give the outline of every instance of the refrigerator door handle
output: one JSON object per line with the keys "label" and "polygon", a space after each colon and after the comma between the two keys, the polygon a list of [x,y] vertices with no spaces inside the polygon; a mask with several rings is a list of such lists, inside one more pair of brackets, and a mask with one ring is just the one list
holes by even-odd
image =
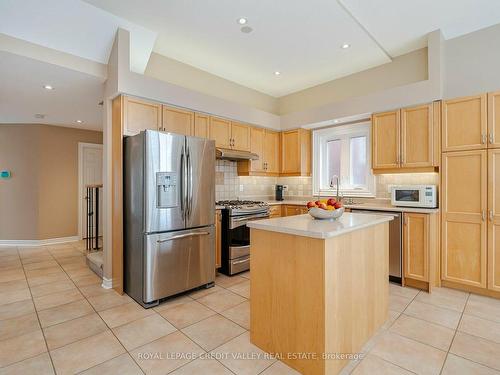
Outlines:
{"label": "refrigerator door handle", "polygon": [[186,175],[187,183],[186,196],[187,218],[190,218],[192,210],[192,205],[193,191],[192,187],[193,181],[193,172],[190,155],[189,148],[187,148],[186,167],[187,177]]}
{"label": "refrigerator door handle", "polygon": [[207,232],[193,232],[195,233],[190,233],[179,235],[173,236],[166,239],[157,240],[157,243],[162,243],[174,240],[197,236],[208,235],[211,233]]}
{"label": "refrigerator door handle", "polygon": [[181,186],[180,190],[181,194],[181,212],[184,218],[185,214],[185,196],[184,189],[185,191],[184,169],[185,159],[184,146],[183,146],[181,151],[180,164],[180,182]]}

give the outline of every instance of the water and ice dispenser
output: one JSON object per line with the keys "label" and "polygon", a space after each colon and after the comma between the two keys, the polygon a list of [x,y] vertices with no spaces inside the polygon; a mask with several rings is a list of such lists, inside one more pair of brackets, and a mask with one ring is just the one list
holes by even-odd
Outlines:
{"label": "water and ice dispenser", "polygon": [[170,208],[177,207],[179,203],[178,202],[179,192],[178,177],[176,172],[156,172],[157,198],[157,208]]}

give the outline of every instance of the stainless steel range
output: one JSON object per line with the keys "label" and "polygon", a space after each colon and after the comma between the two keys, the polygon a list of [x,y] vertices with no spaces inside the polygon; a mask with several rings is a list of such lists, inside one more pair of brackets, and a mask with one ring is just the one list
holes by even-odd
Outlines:
{"label": "stainless steel range", "polygon": [[269,218],[269,207],[267,203],[258,201],[250,201],[230,200],[228,201],[218,201],[216,205],[225,207],[221,211],[222,215],[221,230],[221,272],[227,275],[233,275],[250,269],[250,231],[246,224],[249,221]]}

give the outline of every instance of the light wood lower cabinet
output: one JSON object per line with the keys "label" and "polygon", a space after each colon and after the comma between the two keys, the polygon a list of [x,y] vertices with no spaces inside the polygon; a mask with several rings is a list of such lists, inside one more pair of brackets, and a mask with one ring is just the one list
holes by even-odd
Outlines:
{"label": "light wood lower cabinet", "polygon": [[220,210],[216,210],[215,221],[215,260],[216,268],[220,268],[221,266],[221,225],[222,215]]}
{"label": "light wood lower cabinet", "polygon": [[121,96],[122,103],[123,117],[122,123],[123,125],[123,134],[129,136],[138,134],[139,132],[147,129],[154,130],[160,130],[162,127],[162,105],[157,103],[149,102],[134,98],[133,97]]}
{"label": "light wood lower cabinet", "polygon": [[291,216],[305,214],[308,212],[308,209],[305,207],[297,205],[283,205],[282,207],[281,216]]}
{"label": "light wood lower cabinet", "polygon": [[166,106],[164,105],[163,107],[162,130],[168,132],[184,135],[194,135],[194,113],[190,111],[185,110],[178,108]]}
{"label": "light wood lower cabinet", "polygon": [[281,217],[282,215],[281,210],[282,212],[282,208],[281,205],[273,205],[269,206],[269,216],[270,218]]}
{"label": "light wood lower cabinet", "polygon": [[462,285],[482,288],[486,288],[487,280],[487,166],[487,150],[473,150],[447,153],[442,154],[442,177],[441,196],[442,218],[442,279],[451,282]]}
{"label": "light wood lower cabinet", "polygon": [[403,213],[403,257],[404,277],[425,282],[429,282],[429,234],[430,230],[429,221],[429,215],[420,213]]}
{"label": "light wood lower cabinet", "polygon": [[488,150],[488,289],[493,291],[500,292],[500,149]]}

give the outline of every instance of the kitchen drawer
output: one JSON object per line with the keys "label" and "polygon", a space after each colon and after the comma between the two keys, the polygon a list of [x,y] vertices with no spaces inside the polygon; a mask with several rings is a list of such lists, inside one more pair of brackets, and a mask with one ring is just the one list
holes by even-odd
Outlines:
{"label": "kitchen drawer", "polygon": [[283,208],[282,212],[282,216],[291,216],[305,214],[308,212],[307,208],[301,205],[284,205]]}
{"label": "kitchen drawer", "polygon": [[269,214],[270,218],[275,217],[281,217],[281,205],[271,205],[269,208]]}

